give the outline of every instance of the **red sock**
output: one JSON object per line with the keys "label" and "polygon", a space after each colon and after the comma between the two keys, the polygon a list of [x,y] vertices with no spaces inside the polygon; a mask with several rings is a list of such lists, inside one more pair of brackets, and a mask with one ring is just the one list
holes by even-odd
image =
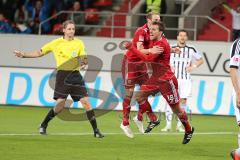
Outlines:
{"label": "red sock", "polygon": [[147,111],[147,114],[151,122],[156,122],[158,119],[156,115],[152,112],[152,108],[151,111]]}
{"label": "red sock", "polygon": [[148,116],[150,120],[150,121],[154,122],[157,121],[157,117],[153,112],[151,107],[148,101],[146,100],[140,103],[139,104],[138,120],[142,121],[143,117],[143,115],[146,111]]}
{"label": "red sock", "polygon": [[191,132],[192,128],[188,120],[188,117],[186,113],[183,109],[180,108],[180,104],[178,103],[176,104],[174,104],[170,105],[171,108],[175,114],[176,114],[183,125],[185,129],[186,134],[187,133]]}
{"label": "red sock", "polygon": [[131,100],[126,98],[124,98],[123,101],[123,118],[122,122],[124,126],[130,125],[129,124],[129,117],[131,106],[130,107]]}
{"label": "red sock", "polygon": [[185,111],[183,110],[179,113],[177,114],[179,115],[177,115],[179,119],[182,123],[185,129],[186,134],[187,133],[191,132],[192,128],[188,120],[188,117]]}

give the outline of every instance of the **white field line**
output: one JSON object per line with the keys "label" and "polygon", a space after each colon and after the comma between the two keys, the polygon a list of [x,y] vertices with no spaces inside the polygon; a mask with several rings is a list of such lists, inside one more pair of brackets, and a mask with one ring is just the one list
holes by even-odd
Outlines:
{"label": "white field line", "polygon": [[[239,133],[235,132],[198,132],[194,133],[194,135],[236,135]],[[47,135],[54,136],[78,136],[93,135],[93,133],[50,133]],[[36,133],[0,133],[0,136],[41,136],[40,134]],[[178,135],[182,135],[185,133],[175,133],[177,132],[173,133],[172,132],[168,133],[154,133],[144,134],[147,135],[158,135],[167,136]],[[115,132],[116,133],[112,132],[114,133],[102,133],[105,135],[124,135],[124,133],[120,133],[119,131],[119,133]],[[135,133],[133,134],[140,135],[141,135],[141,133]]]}

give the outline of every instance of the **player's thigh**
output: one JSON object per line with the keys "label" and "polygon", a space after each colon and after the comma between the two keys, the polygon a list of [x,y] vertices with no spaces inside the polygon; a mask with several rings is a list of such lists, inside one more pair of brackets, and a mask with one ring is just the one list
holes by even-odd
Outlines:
{"label": "player's thigh", "polygon": [[137,102],[141,102],[147,100],[147,99],[152,93],[153,92],[147,91],[140,89],[141,90],[137,92],[135,96],[135,98]]}
{"label": "player's thigh", "polygon": [[152,77],[145,82],[145,83],[140,86],[140,91],[137,92],[136,97],[137,101],[141,101],[147,99],[150,95],[154,95],[158,93],[159,91],[159,85],[156,79],[157,78]]}
{"label": "player's thigh", "polygon": [[166,80],[161,82],[159,86],[159,89],[161,93],[169,105],[171,105],[178,104],[180,99],[178,91],[178,83],[175,77],[171,78],[173,79]]}

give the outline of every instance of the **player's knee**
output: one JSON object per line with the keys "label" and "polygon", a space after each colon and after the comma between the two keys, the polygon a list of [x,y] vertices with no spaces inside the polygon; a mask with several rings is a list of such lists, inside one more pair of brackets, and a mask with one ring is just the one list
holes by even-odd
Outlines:
{"label": "player's knee", "polygon": [[92,108],[88,100],[89,99],[85,97],[80,100],[80,101],[83,107],[87,110],[93,109]]}
{"label": "player's knee", "polygon": [[67,101],[64,100],[58,100],[56,106],[54,108],[54,112],[58,114],[59,113],[63,110],[65,106],[65,102]]}
{"label": "player's knee", "polygon": [[125,98],[130,99],[131,99],[133,95],[133,91],[131,90],[130,90],[126,91],[126,93]]}
{"label": "player's knee", "polygon": [[136,94],[135,98],[138,103],[139,103],[145,100],[145,96],[144,98],[143,95],[139,94]]}
{"label": "player's knee", "polygon": [[186,98],[182,98],[181,101],[181,105],[186,105],[187,103],[187,99]]}

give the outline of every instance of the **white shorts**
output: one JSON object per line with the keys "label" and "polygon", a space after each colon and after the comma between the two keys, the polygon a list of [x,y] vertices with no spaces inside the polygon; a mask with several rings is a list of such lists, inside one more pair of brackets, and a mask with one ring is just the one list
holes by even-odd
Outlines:
{"label": "white shorts", "polygon": [[178,86],[179,90],[178,88],[180,98],[183,99],[181,98],[186,98],[186,99],[190,97],[192,93],[192,81],[190,80],[182,79],[178,79]]}
{"label": "white shorts", "polygon": [[237,107],[236,102],[236,95],[234,94],[232,95],[234,110],[235,108],[235,114],[237,123],[240,127],[240,109]]}

